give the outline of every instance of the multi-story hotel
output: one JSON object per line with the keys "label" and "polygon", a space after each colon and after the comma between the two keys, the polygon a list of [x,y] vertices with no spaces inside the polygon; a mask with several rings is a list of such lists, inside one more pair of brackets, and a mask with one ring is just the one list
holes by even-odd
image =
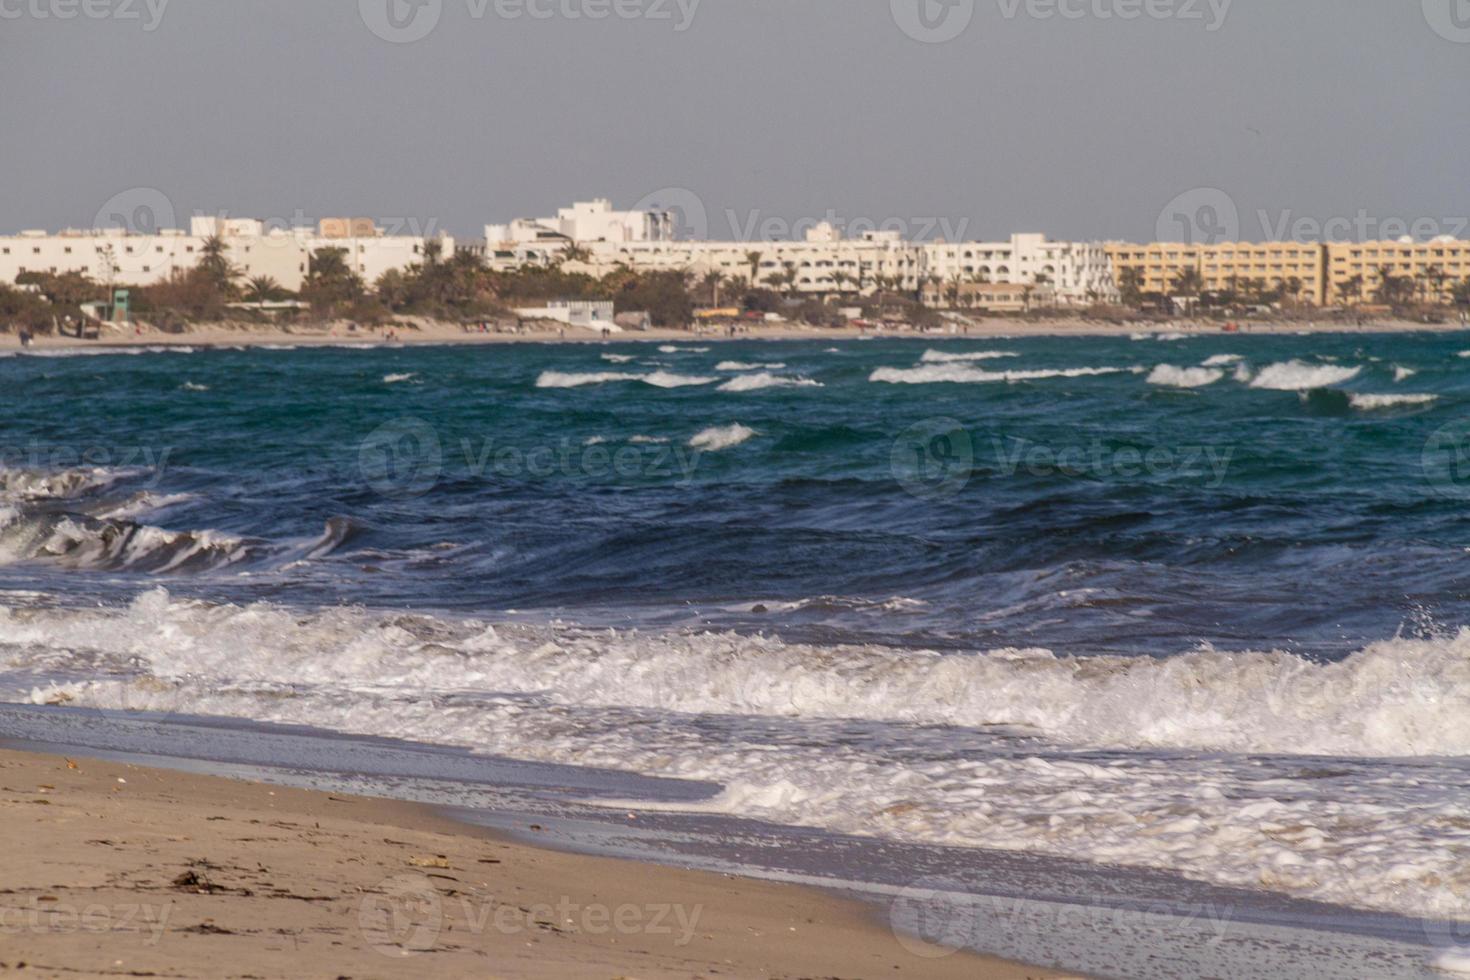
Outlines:
{"label": "multi-story hotel", "polygon": [[[601,198],[562,209],[554,216],[487,226],[485,241],[464,246],[498,269],[571,260],[568,267],[601,276],[621,267],[645,271],[676,270],[808,296],[870,295],[881,288],[921,295],[927,303],[1000,309],[1116,303],[1121,285],[1136,279],[1141,292],[1177,295],[1184,275],[1202,292],[1281,290],[1296,302],[1321,306],[1376,302],[1384,271],[1404,281],[1414,298],[1450,301],[1456,285],[1470,278],[1470,242],[1445,238],[1428,242],[1152,244],[1054,242],[1039,234],[1018,234],[1003,242],[910,242],[891,231],[869,231],[850,240],[828,222],[816,226],[800,241],[677,241],[673,214],[666,211],[616,211]],[[422,264],[433,249],[451,256],[456,244],[449,236],[389,236],[367,219],[326,219],[316,228],[274,228],[259,220],[195,217],[189,229],[140,234],[111,229],[47,233],[33,230],[0,239],[0,282],[13,282],[25,272],[78,272],[107,285],[144,287],[197,264],[207,240],[218,236],[243,279],[267,277],[292,292],[304,285],[312,254],[323,247],[343,249],[349,265],[370,287],[386,272]]]}
{"label": "multi-story hotel", "polygon": [[1296,300],[1321,307],[1373,303],[1378,298],[1384,272],[1407,281],[1414,297],[1443,304],[1452,301],[1454,286],[1470,278],[1470,242],[1451,238],[1441,238],[1426,242],[1304,243],[1299,242],[1227,243],[1213,245],[1108,243],[1115,279],[1120,283],[1136,272],[1142,292],[1173,294],[1180,276],[1187,271],[1198,273],[1202,290],[1210,292],[1237,291],[1248,285],[1263,283],[1269,289],[1284,287]]}
{"label": "multi-story hotel", "polygon": [[152,234],[136,234],[120,229],[65,230],[55,235],[36,230],[0,238],[0,282],[15,282],[24,272],[79,273],[105,285],[137,287],[155,284],[197,264],[207,240],[217,235],[225,246],[227,258],[245,280],[267,276],[286,289],[296,291],[304,284],[312,254],[319,249],[336,248],[345,251],[349,267],[370,286],[389,269],[403,270],[422,262],[433,242],[445,255],[454,253],[453,238],[387,235],[365,219],[325,219],[315,228],[269,228],[260,220],[195,217],[188,232],[167,228]]}
{"label": "multi-story hotel", "polygon": [[1454,286],[1470,278],[1470,242],[1452,238],[1440,238],[1427,242],[1376,242],[1327,244],[1325,257],[1328,301],[1334,304],[1350,304],[1375,301],[1384,273],[1409,280],[1415,296],[1444,304],[1452,301]]}
{"label": "multi-story hotel", "polygon": [[1113,242],[1105,247],[1111,261],[1115,281],[1121,285],[1132,270],[1139,275],[1141,292],[1172,294],[1179,279],[1185,272],[1197,274],[1203,291],[1216,292],[1241,289],[1245,285],[1260,282],[1270,289],[1283,288],[1297,301],[1323,306],[1325,294],[1325,257],[1321,245],[1291,242],[1199,244],[1155,243],[1141,245]]}

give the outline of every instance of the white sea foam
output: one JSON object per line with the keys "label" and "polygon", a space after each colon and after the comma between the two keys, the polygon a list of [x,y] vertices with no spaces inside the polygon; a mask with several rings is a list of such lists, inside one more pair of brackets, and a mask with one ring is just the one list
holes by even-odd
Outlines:
{"label": "white sea foam", "polygon": [[193,392],[209,392],[210,386],[192,382],[186,382],[181,386],[181,390]]}
{"label": "white sea foam", "polygon": [[640,382],[660,388],[672,388],[708,385],[720,379],[712,377],[686,376],[660,370],[648,373],[612,372],[586,373],[567,373],[552,371],[542,372],[536,383],[537,388],[573,388],[619,382]]}
{"label": "white sea foam", "polygon": [[0,497],[28,499],[62,499],[71,498],[109,486],[131,475],[136,475],[137,471],[102,467],[84,467],[61,470],[12,469],[0,467]]}
{"label": "white sea foam", "polygon": [[1203,366],[1208,367],[1224,367],[1239,363],[1244,360],[1243,356],[1234,354],[1221,354],[1212,356],[1203,362]]}
{"label": "white sea foam", "polygon": [[1314,365],[1298,360],[1272,364],[1262,369],[1250,384],[1254,388],[1271,390],[1298,391],[1329,387],[1352,380],[1361,373],[1361,367],[1347,367],[1332,365]]}
{"label": "white sea foam", "polygon": [[760,372],[736,377],[719,386],[718,390],[726,392],[739,393],[778,388],[821,388],[822,384],[813,380],[800,377],[792,377],[776,375],[768,372]]}
{"label": "white sea foam", "polygon": [[1431,394],[1371,394],[1353,393],[1349,397],[1351,407],[1362,410],[1377,410],[1433,404],[1439,396]]}
{"label": "white sea foam", "polygon": [[1223,370],[1211,368],[1186,368],[1165,364],[1161,364],[1154,368],[1147,380],[1149,384],[1186,389],[1192,389],[1204,387],[1217,383],[1224,378],[1225,374]]}
{"label": "white sea foam", "polygon": [[1012,352],[987,351],[968,353],[952,353],[933,350],[925,351],[921,360],[925,363],[954,363],[971,362],[1018,357],[1020,355]]}
{"label": "white sea foam", "polygon": [[660,353],[666,354],[685,353],[692,353],[701,354],[710,352],[710,348],[706,347],[682,347],[671,345],[666,345],[659,348]]}
{"label": "white sea foam", "polygon": [[417,377],[417,373],[393,373],[384,376],[382,381],[386,384],[397,384],[411,381]]}
{"label": "white sea foam", "polygon": [[659,445],[668,444],[671,440],[666,437],[658,437],[643,435],[635,435],[628,439],[629,444],[636,445]]}
{"label": "white sea foam", "polygon": [[690,439],[688,445],[692,448],[713,452],[735,447],[740,445],[759,434],[756,430],[737,423],[721,427],[713,427],[703,430]]}
{"label": "white sea foam", "polygon": [[603,360],[616,364],[625,364],[630,363],[636,359],[632,355],[622,355],[606,353],[601,355]]}
{"label": "white sea foam", "polygon": [[0,609],[0,674],[43,665],[47,679],[30,700],[227,716],[460,746],[491,754],[719,782],[726,789],[705,808],[837,831],[1171,869],[1200,879],[1412,914],[1463,917],[1470,886],[1464,802],[1470,779],[1460,768],[1423,757],[1398,764],[1364,759],[1470,755],[1470,634],[1375,643],[1337,665],[1317,665],[1285,653],[1219,653],[1207,648],[1172,658],[1063,658],[1044,651],[1011,650],[971,655],[868,646],[818,647],[753,636],[541,628],[335,608],[312,610],[175,601],[158,589],[121,609]]}
{"label": "white sea foam", "polygon": [[1418,371],[1414,369],[1396,365],[1394,368],[1394,378],[1395,382],[1402,382],[1417,375]]}
{"label": "white sea foam", "polygon": [[875,383],[904,384],[966,383],[1014,383],[1027,381],[1112,375],[1125,372],[1123,368],[1084,368],[996,372],[986,371],[961,363],[948,364],[930,364],[910,369],[892,368],[881,368],[873,372],[869,380]]}
{"label": "white sea foam", "polygon": [[1470,947],[1445,950],[1437,954],[1431,964],[1436,969],[1444,973],[1470,975]]}
{"label": "white sea foam", "polygon": [[584,446],[589,447],[603,445],[609,441],[607,437],[603,436],[594,436],[586,439],[583,443]]}
{"label": "white sea foam", "polygon": [[100,511],[94,516],[104,520],[131,520],[170,507],[198,499],[192,494],[185,493],[167,494],[156,494],[145,491],[124,503]]}
{"label": "white sea foam", "polygon": [[735,361],[724,361],[716,366],[716,371],[733,372],[771,370],[781,370],[787,366],[783,363],[747,363]]}
{"label": "white sea foam", "polygon": [[184,569],[215,570],[248,559],[251,547],[243,539],[215,530],[175,531],[123,521],[87,518],[69,514],[29,514],[10,509],[0,516],[0,563],[27,561],[52,562],[71,569],[127,569],[162,574]]}

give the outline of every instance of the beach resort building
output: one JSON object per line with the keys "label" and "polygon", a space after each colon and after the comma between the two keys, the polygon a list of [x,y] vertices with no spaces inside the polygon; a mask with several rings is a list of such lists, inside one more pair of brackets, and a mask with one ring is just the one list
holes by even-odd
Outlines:
{"label": "beach resort building", "polygon": [[62,231],[54,234],[42,231],[25,231],[13,236],[0,236],[0,282],[13,283],[26,272],[79,273],[107,286],[138,287],[155,284],[197,265],[207,240],[218,235],[242,281],[268,276],[287,290],[299,290],[305,281],[312,253],[321,248],[338,248],[347,253],[348,264],[370,286],[388,269],[402,270],[423,261],[429,249],[436,246],[444,254],[453,254],[454,241],[446,236],[402,236],[386,234],[368,219],[325,219],[315,228],[277,228],[259,220],[205,216],[192,218],[190,230],[164,229],[152,234],[136,234],[117,228]]}
{"label": "beach resort building", "polygon": [[1352,304],[1375,301],[1385,273],[1409,281],[1415,296],[1439,303],[1452,303],[1454,286],[1470,278],[1470,242],[1450,237],[1441,237],[1428,242],[1400,241],[1396,242],[1332,243],[1325,246],[1327,300],[1334,304]]}
{"label": "beach resort building", "polygon": [[[1107,247],[1101,243],[1051,242],[1043,234],[1016,234],[1007,242],[926,243],[918,246],[925,282],[938,281],[942,288],[935,292],[938,297],[948,296],[966,284],[998,284],[1047,288],[1031,294],[1040,306],[1076,306],[1116,302],[1118,297],[1112,263]],[[1042,304],[1041,296],[1049,297],[1049,302]]]}
{"label": "beach resort building", "polygon": [[1292,242],[1197,244],[1169,243],[1134,244],[1113,242],[1104,246],[1111,262],[1114,281],[1121,286],[1131,275],[1137,275],[1141,292],[1171,295],[1177,291],[1181,277],[1188,273],[1195,274],[1203,292],[1238,291],[1246,286],[1263,283],[1269,289],[1283,288],[1297,301],[1323,306],[1326,291],[1325,252],[1320,244]]}

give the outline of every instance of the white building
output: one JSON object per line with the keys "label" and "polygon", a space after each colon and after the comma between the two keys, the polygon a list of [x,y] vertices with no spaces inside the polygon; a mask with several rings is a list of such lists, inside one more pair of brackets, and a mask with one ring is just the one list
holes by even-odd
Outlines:
{"label": "white building", "polygon": [[667,211],[614,211],[609,200],[597,199],[589,202],[580,202],[559,210],[555,217],[520,219],[504,224],[486,226],[487,257],[501,251],[516,251],[518,246],[531,246],[553,254],[572,245],[665,241],[673,240],[675,224],[673,214]]}
{"label": "white building", "polygon": [[389,269],[403,270],[423,262],[433,242],[446,257],[454,253],[454,240],[448,237],[386,236],[368,220],[327,219],[317,228],[273,228],[256,219],[230,219],[205,216],[192,219],[189,231],[166,229],[150,235],[133,234],[121,229],[66,230],[52,235],[43,231],[25,231],[13,236],[0,236],[0,282],[13,283],[25,272],[79,273],[108,286],[139,287],[161,282],[196,265],[209,238],[218,235],[226,247],[227,258],[239,270],[241,281],[267,276],[288,290],[299,290],[305,281],[312,253],[321,248],[343,248],[351,268],[370,286]]}
{"label": "white building", "polygon": [[572,326],[615,332],[621,332],[622,328],[615,323],[615,304],[611,301],[585,301],[561,300],[549,302],[545,307],[516,309],[517,315],[527,319],[546,320],[563,323]]}
{"label": "white building", "polygon": [[1099,302],[1116,302],[1118,294],[1106,248],[1102,243],[1049,242],[1042,234],[1016,234],[1007,242],[927,243],[919,246],[923,257],[923,277],[929,282],[954,283],[978,282],[1014,285],[1049,285],[1060,305],[1086,305]]}
{"label": "white building", "polygon": [[919,289],[921,272],[920,256],[911,244],[876,233],[854,240],[727,242],[683,242],[601,243],[585,246],[591,257],[583,268],[593,275],[604,275],[622,265],[637,270],[689,270],[699,279],[711,273],[753,284],[798,293],[817,295],[848,292],[871,292],[881,283],[910,292]]}

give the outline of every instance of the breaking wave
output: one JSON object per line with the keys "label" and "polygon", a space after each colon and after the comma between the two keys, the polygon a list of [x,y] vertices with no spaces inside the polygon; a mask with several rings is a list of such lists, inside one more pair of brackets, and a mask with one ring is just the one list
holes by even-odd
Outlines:
{"label": "breaking wave", "polygon": [[968,353],[952,353],[930,350],[925,352],[921,360],[925,363],[950,363],[971,362],[1019,357],[1014,352],[991,351]]}
{"label": "breaking wave", "polygon": [[719,386],[718,390],[733,393],[756,391],[774,388],[819,388],[824,386],[820,383],[806,378],[778,376],[765,371],[734,378]]}
{"label": "breaking wave", "polygon": [[756,430],[737,423],[728,426],[707,428],[690,439],[688,445],[692,448],[713,452],[739,446],[759,434]]}
{"label": "breaking wave", "polygon": [[993,372],[980,370],[965,364],[931,364],[910,369],[892,368],[880,368],[872,373],[869,380],[875,383],[903,384],[970,383],[1014,383],[1038,380],[1103,376],[1124,373],[1122,368],[1086,368]]}
{"label": "breaking wave", "polygon": [[1352,408],[1363,410],[1377,410],[1426,405],[1436,402],[1440,396],[1429,394],[1362,394],[1354,393],[1349,396],[1349,402]]}
{"label": "breaking wave", "polygon": [[1362,367],[1344,367],[1333,365],[1314,365],[1298,360],[1273,364],[1263,368],[1250,384],[1254,388],[1271,390],[1298,391],[1329,387],[1352,380],[1361,373]]}
{"label": "breaking wave", "polygon": [[640,382],[652,386],[667,389],[708,385],[720,379],[715,378],[681,375],[664,371],[657,371],[645,374],[614,372],[582,373],[570,373],[547,371],[541,374],[536,383],[536,387],[546,389],[573,388],[619,382]]}
{"label": "breaking wave", "polygon": [[1217,383],[1225,377],[1224,370],[1203,367],[1197,368],[1184,368],[1166,364],[1162,364],[1154,368],[1147,380],[1149,384],[1186,389],[1192,389],[1204,387]]}

